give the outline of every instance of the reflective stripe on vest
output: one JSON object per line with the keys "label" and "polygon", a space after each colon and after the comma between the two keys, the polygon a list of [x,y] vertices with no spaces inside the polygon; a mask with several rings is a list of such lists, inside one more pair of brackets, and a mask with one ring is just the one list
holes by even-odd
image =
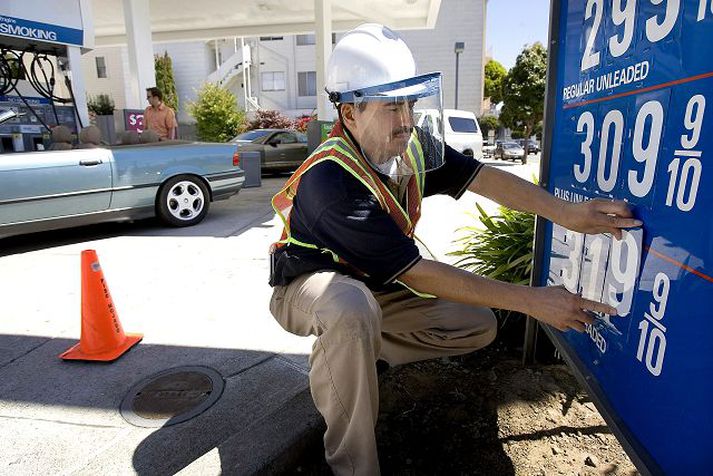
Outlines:
{"label": "reflective stripe on vest", "polygon": [[[316,149],[302,164],[287,181],[283,187],[272,199],[272,206],[282,221],[284,226],[281,238],[273,247],[282,247],[289,243],[331,254],[333,260],[358,271],[347,263],[331,250],[297,240],[292,235],[290,229],[290,216],[294,198],[297,192],[303,174],[323,161],[330,160],[338,164],[363,184],[378,201],[381,207],[389,214],[405,235],[413,237],[416,224],[420,218],[421,204],[424,187],[424,173],[425,166],[423,152],[414,130],[414,135],[405,154],[415,174],[409,177],[406,195],[406,211],[372,168],[356,150],[348,136],[344,133],[341,123],[336,122],[329,138]],[[417,295],[425,297],[435,297],[410,289]]]}

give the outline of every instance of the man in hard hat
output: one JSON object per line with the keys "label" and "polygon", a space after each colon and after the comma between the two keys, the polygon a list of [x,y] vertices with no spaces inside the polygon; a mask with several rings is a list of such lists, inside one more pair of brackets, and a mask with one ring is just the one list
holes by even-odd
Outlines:
{"label": "man in hard hat", "polygon": [[441,109],[440,72],[416,76],[413,56],[401,37],[383,25],[365,24],[345,34],[334,49],[327,66],[327,91],[340,116],[327,140],[308,158],[273,199],[273,206],[285,224],[281,240],[273,246],[271,280],[274,290],[270,305],[271,313],[286,330],[299,335],[315,335],[309,377],[312,396],[327,425],[324,441],[326,459],[335,474],[376,475],[379,467],[374,430],[378,413],[377,367],[472,352],[491,343],[496,335],[496,322],[491,307],[520,311],[563,331],[571,329],[581,332],[592,319],[585,310],[614,314],[610,306],[581,298],[560,287],[527,287],[491,280],[421,256],[413,238],[423,196],[446,194],[458,199],[467,189],[510,207],[532,212],[583,233],[609,232],[620,238],[622,228],[640,226],[623,202],[592,201],[576,204],[557,199],[543,189],[506,172],[486,166],[444,145],[442,120],[428,129],[415,126],[414,109]]}

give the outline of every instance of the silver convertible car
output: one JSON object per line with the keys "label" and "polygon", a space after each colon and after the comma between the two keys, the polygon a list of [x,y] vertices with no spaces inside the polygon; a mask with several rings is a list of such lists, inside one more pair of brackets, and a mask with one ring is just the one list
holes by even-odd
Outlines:
{"label": "silver convertible car", "polygon": [[121,221],[157,216],[166,224],[172,226],[190,226],[198,223],[206,216],[211,201],[225,199],[239,192],[244,182],[244,173],[240,166],[235,144],[221,144],[170,141],[152,144],[14,153],[0,155],[0,238],[12,235],[76,226],[105,221]]}

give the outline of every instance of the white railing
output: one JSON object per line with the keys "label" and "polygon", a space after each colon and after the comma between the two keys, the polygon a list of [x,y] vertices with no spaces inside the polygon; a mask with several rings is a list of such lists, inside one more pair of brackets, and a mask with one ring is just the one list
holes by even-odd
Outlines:
{"label": "white railing", "polygon": [[258,98],[251,95],[250,75],[251,57],[250,46],[245,44],[241,38],[241,48],[237,49],[237,41],[236,44],[236,52],[232,55],[215,70],[207,76],[206,81],[221,86],[226,86],[240,73],[243,77],[244,99],[246,110],[256,110],[260,109]]}

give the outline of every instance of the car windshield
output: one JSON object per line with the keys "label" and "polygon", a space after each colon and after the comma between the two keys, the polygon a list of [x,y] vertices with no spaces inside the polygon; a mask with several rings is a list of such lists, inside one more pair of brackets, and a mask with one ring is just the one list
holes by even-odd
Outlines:
{"label": "car windshield", "polygon": [[264,130],[253,130],[241,134],[234,138],[233,141],[250,142],[268,135],[272,131]]}
{"label": "car windshield", "polygon": [[505,143],[501,146],[503,146],[503,148],[510,149],[520,148],[520,146],[518,144],[514,143]]}
{"label": "car windshield", "polygon": [[461,117],[456,117],[452,116],[448,118],[449,124],[454,132],[469,133],[477,133],[478,131],[477,125],[474,119]]}

